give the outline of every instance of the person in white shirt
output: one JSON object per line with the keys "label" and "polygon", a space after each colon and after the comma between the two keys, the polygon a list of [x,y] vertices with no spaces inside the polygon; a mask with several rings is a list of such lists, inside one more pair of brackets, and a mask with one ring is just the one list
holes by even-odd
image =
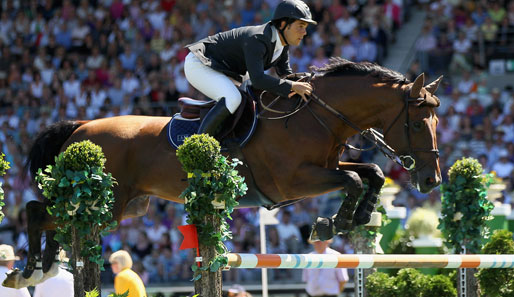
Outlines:
{"label": "person in white shirt", "polygon": [[62,264],[58,268],[58,274],[55,276],[47,279],[41,283],[37,284],[35,288],[33,297],[70,297],[74,296],[74,287],[73,274],[67,271],[64,266],[68,260],[65,256],[65,251],[62,249],[59,255],[59,259]]}
{"label": "person in white shirt", "polygon": [[492,170],[496,172],[496,175],[500,178],[509,178],[514,170],[514,165],[513,163],[509,161],[509,155],[508,151],[505,149],[501,151],[500,150],[499,157],[500,159],[492,166]]}
{"label": "person in white shirt", "polygon": [[[307,283],[306,289],[307,294],[311,297],[334,297],[339,296],[344,289],[345,284],[349,280],[348,273],[346,268],[329,268],[325,269],[303,269],[302,280]],[[327,247],[332,243],[332,239],[327,241],[319,241],[311,242],[314,247],[314,251],[309,254],[340,254],[339,252]]]}
{"label": "person in white shirt", "polygon": [[[12,269],[14,265],[14,261],[19,260],[19,257],[14,255],[14,251],[12,246],[4,244],[0,245],[0,284],[6,279],[6,273]],[[27,288],[17,289],[8,288],[0,285],[0,297],[30,297],[30,293],[28,292]]]}

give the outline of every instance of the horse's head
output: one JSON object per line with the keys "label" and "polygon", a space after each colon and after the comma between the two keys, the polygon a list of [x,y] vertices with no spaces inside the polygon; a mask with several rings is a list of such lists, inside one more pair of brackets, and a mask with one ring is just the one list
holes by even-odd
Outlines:
{"label": "horse's head", "polygon": [[393,115],[388,123],[385,124],[384,134],[386,142],[392,146],[400,159],[404,168],[408,170],[411,176],[411,182],[421,192],[426,193],[430,191],[441,183],[441,175],[439,165],[436,132],[436,128],[438,120],[434,109],[439,106],[440,102],[435,93],[442,78],[440,77],[429,85],[424,86],[424,74],[420,74],[413,83],[407,84],[402,87],[403,93],[402,103],[403,105],[400,112]]}

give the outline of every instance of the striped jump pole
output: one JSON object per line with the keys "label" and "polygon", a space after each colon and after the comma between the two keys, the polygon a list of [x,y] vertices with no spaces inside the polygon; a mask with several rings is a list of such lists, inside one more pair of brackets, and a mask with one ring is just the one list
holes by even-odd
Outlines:
{"label": "striped jump pole", "polygon": [[339,255],[329,254],[251,254],[231,253],[226,255],[228,256],[228,263],[227,268],[265,268],[288,269],[355,268],[514,268],[514,254],[508,255],[444,255],[422,254],[409,255],[405,254],[390,254],[386,255],[366,254],[343,254]]}

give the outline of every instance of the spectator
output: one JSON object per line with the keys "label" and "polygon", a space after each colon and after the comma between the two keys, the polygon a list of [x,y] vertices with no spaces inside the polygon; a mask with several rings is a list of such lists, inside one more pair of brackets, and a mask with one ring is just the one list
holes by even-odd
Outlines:
{"label": "spectator", "polygon": [[503,179],[510,178],[511,174],[514,169],[514,165],[509,159],[509,155],[508,151],[504,149],[504,150],[500,151],[499,156],[499,161],[494,164],[493,163],[492,170],[496,172],[496,174],[498,177]]}
{"label": "spectator", "polygon": [[[303,271],[302,280],[307,283],[306,287],[306,291],[309,296],[339,296],[343,291],[347,281],[349,280],[348,274],[346,268],[335,268],[331,269],[304,269]],[[327,254],[336,255],[340,253],[328,247],[332,243],[332,239],[327,241],[318,241],[312,242],[315,250],[309,254]]]}
{"label": "spectator", "polygon": [[345,59],[354,61],[355,60],[356,60],[357,53],[357,49],[352,45],[348,37],[344,37],[342,43],[342,44],[339,49],[340,51],[340,56]]}
{"label": "spectator", "polygon": [[468,58],[470,54],[471,47],[471,43],[464,32],[460,32],[458,35],[458,39],[454,41],[453,48],[454,51],[450,65],[450,71],[455,74],[461,70],[467,71],[471,71],[472,67],[468,61]]}
{"label": "spectator", "polygon": [[296,253],[298,248],[298,243],[300,243],[302,238],[298,227],[291,222],[291,212],[287,211],[283,211],[280,222],[277,226],[278,235],[281,241],[285,242],[287,249],[288,253]]}
{"label": "spectator", "polygon": [[336,23],[335,21],[335,26],[336,26],[341,35],[346,37],[350,35],[353,30],[358,26],[358,22],[357,21],[354,17],[350,15],[346,9],[343,9],[342,12],[341,18],[337,19]]}
{"label": "spectator", "polygon": [[128,291],[127,297],[147,297],[145,287],[140,277],[131,269],[133,264],[132,259],[130,255],[127,251],[123,250],[119,250],[111,255],[109,259],[113,273],[116,275],[114,282],[114,288],[116,294],[123,294]]}
{"label": "spectator", "polygon": [[43,282],[36,285],[35,288],[33,297],[67,297],[74,296],[74,287],[73,274],[67,271],[64,265],[68,265],[64,262],[70,261],[65,256],[64,249],[59,254],[59,261],[64,264],[59,265],[57,275],[54,276],[48,279]]}
{"label": "spectator", "polygon": [[431,52],[435,49],[437,44],[437,40],[432,32],[432,28],[427,24],[425,24],[422,30],[422,34],[421,35],[416,42],[415,46],[417,59],[419,61],[422,72],[429,72],[429,56]]}
{"label": "spectator", "polygon": [[228,297],[251,297],[251,296],[246,290],[243,286],[237,284],[233,284],[228,290]]}
{"label": "spectator", "polygon": [[362,61],[375,62],[377,57],[377,48],[375,43],[370,41],[367,33],[366,33],[362,35],[362,42],[357,51],[357,61]]}

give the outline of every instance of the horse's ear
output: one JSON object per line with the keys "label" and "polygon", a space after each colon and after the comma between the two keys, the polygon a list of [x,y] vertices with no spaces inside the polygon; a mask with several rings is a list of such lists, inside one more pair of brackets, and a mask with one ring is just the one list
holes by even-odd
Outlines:
{"label": "horse's ear", "polygon": [[425,87],[425,88],[430,94],[434,95],[437,90],[440,83],[443,77],[443,75],[440,76],[440,77],[436,79],[436,80]]}
{"label": "horse's ear", "polygon": [[424,72],[417,77],[412,85],[410,93],[410,97],[413,98],[417,98],[420,96],[420,92],[424,84],[425,79]]}

